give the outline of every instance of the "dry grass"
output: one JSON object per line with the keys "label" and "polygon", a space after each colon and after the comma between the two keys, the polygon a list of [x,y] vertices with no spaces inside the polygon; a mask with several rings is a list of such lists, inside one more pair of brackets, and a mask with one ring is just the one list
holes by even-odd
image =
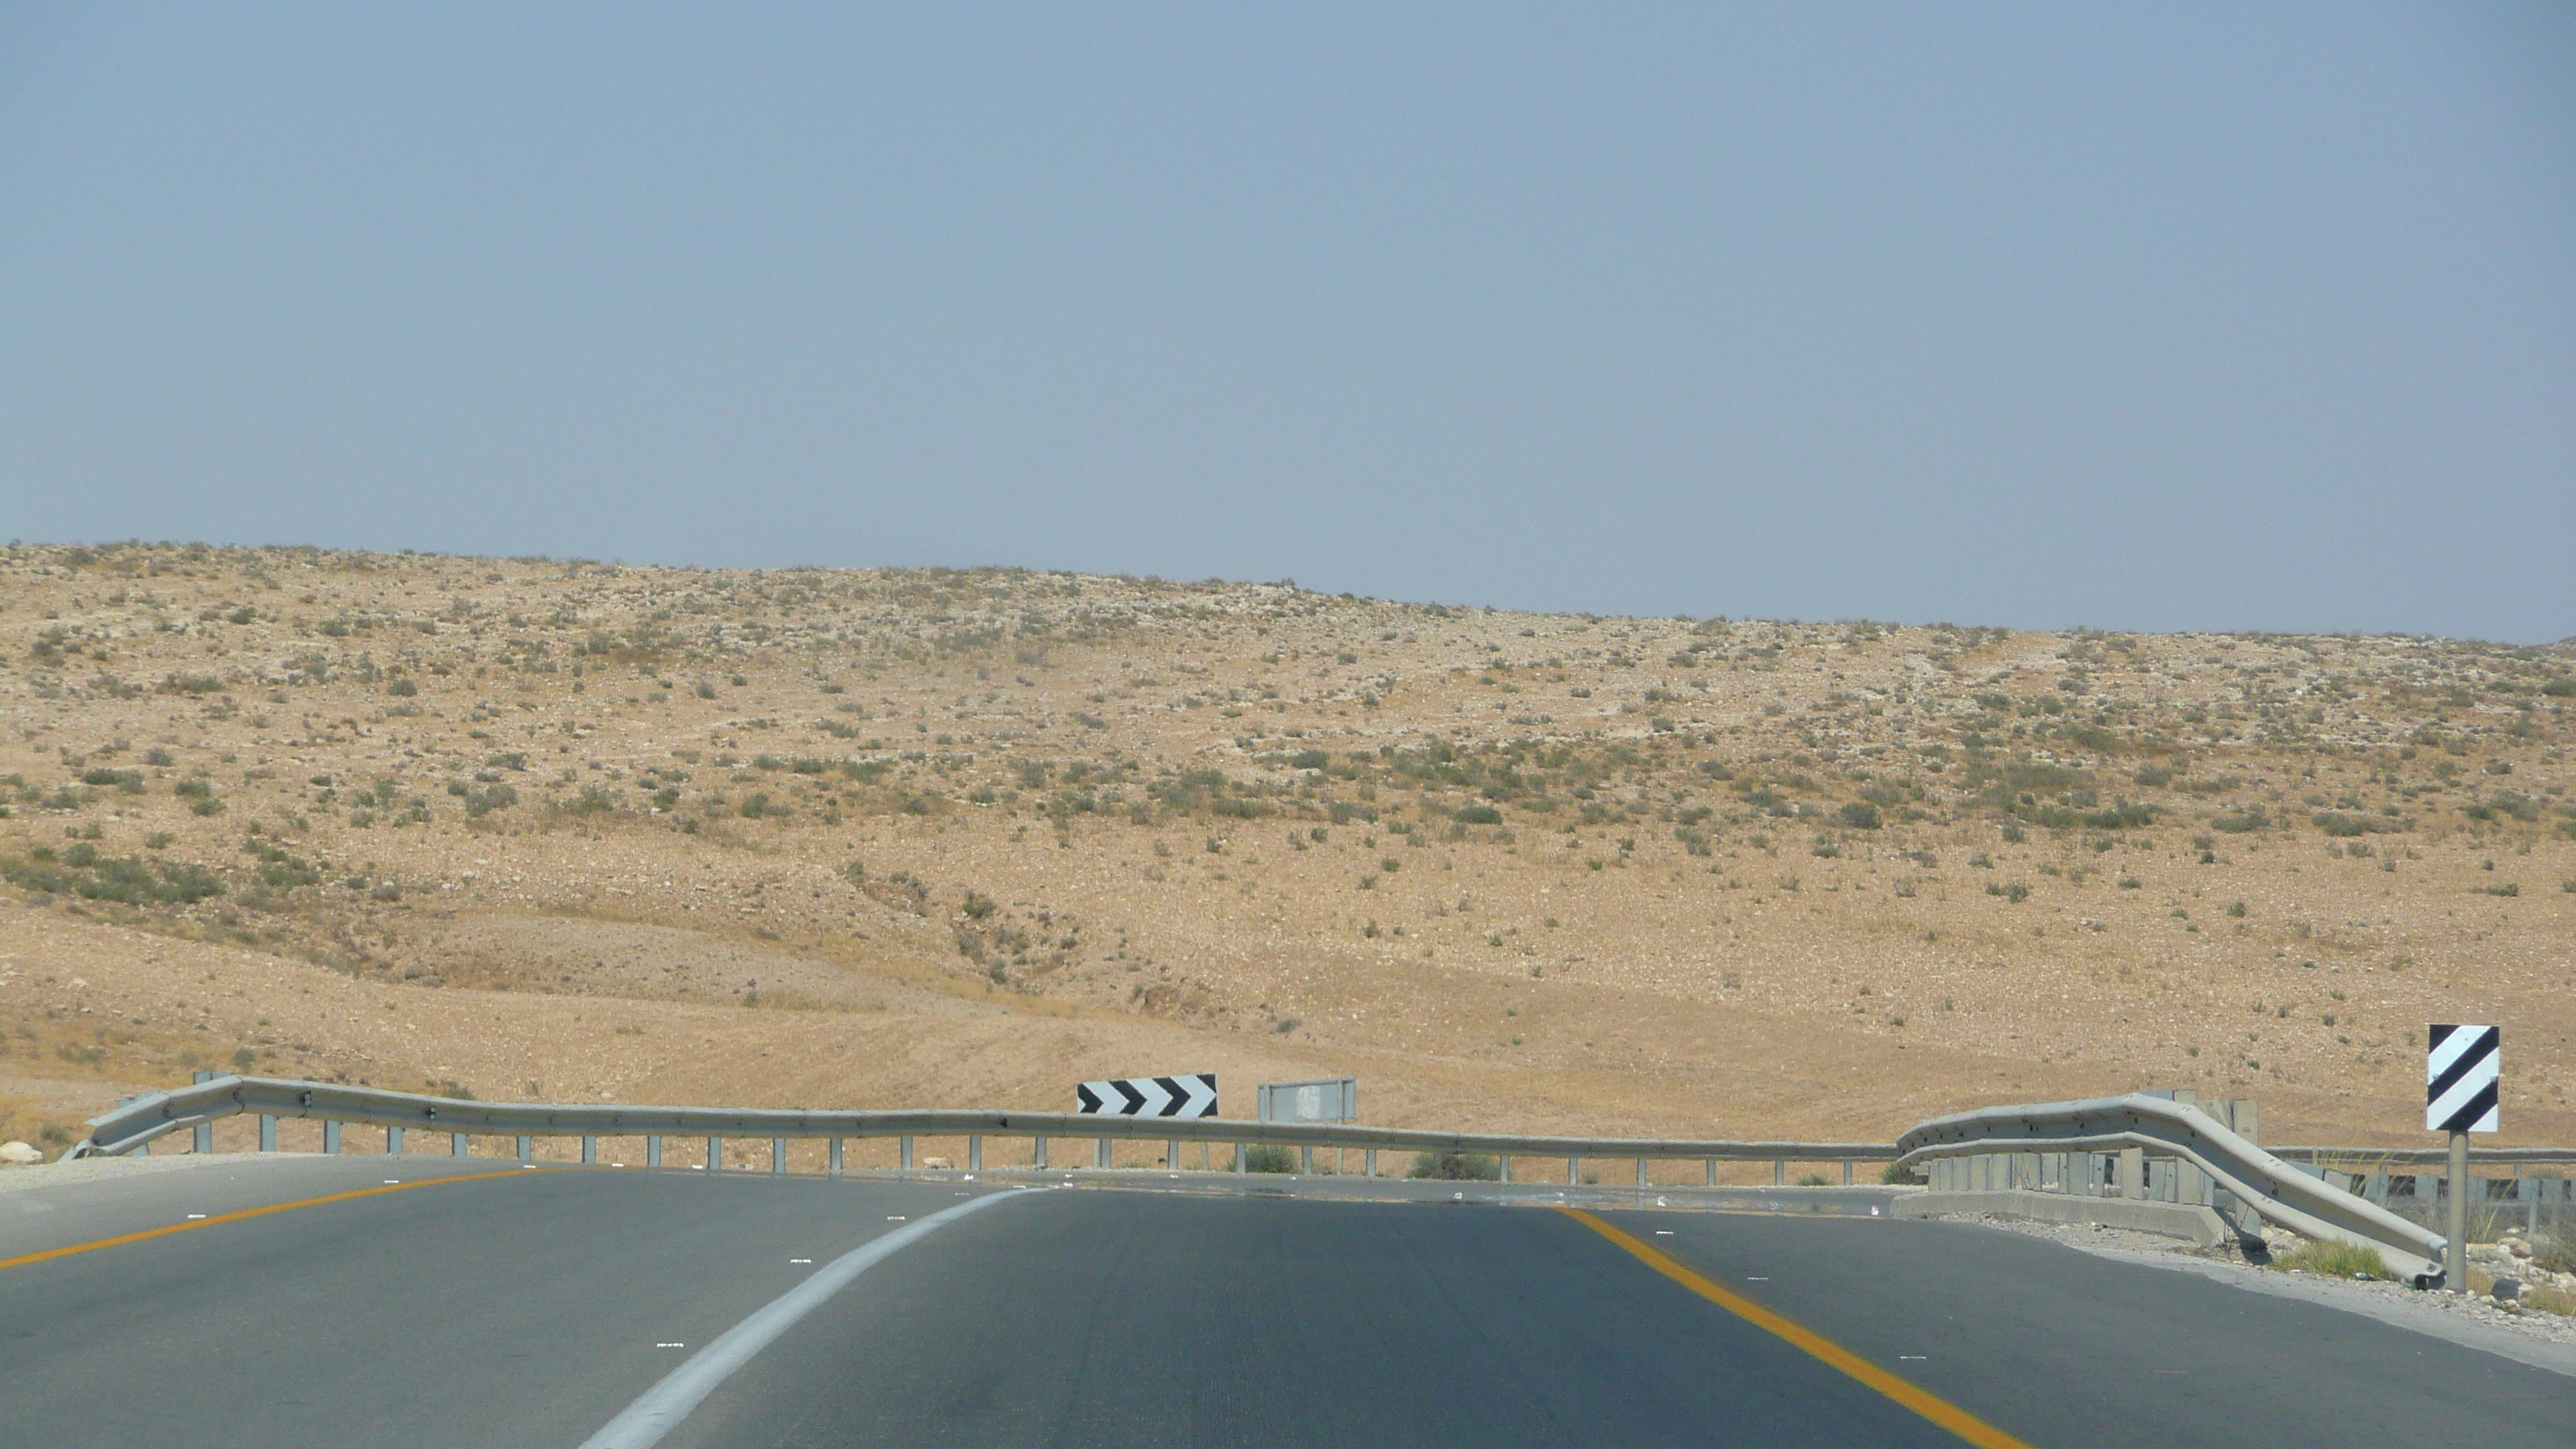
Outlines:
{"label": "dry grass", "polygon": [[[2421,1024],[2468,1015],[2536,1043],[2574,1030],[2576,810],[2567,793],[2571,654],[2409,638],[2158,636],[1524,615],[1327,597],[1294,589],[991,571],[718,573],[524,561],[138,546],[0,549],[0,869],[0,1024],[107,1050],[85,1063],[0,1059],[0,1087],[71,1111],[79,1092],[183,1080],[186,1061],[508,1096],[1063,1107],[1081,1076],[1216,1068],[1236,1113],[1252,1080],[1357,1073],[1370,1120],[1469,1127],[1865,1137],[1965,1104],[2167,1086],[2264,1099],[2267,1139],[2414,1141]],[[2576,1138],[2560,1061],[2527,1052],[2508,1077],[2505,1143]]]}
{"label": "dry grass", "polygon": [[2311,1241],[2273,1259],[2269,1266],[2281,1271],[2300,1271],[2342,1279],[2360,1278],[2387,1279],[2392,1277],[2377,1251],[2363,1246],[2338,1242]]}

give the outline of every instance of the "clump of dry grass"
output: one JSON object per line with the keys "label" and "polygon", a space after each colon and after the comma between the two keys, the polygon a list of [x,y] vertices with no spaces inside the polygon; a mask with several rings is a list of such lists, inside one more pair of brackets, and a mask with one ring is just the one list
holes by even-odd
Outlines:
{"label": "clump of dry grass", "polygon": [[2375,1249],[2355,1244],[2319,1241],[2305,1243],[2290,1252],[2273,1258],[2270,1267],[2282,1271],[2301,1271],[2342,1279],[2362,1278],[2384,1280],[2393,1277]]}

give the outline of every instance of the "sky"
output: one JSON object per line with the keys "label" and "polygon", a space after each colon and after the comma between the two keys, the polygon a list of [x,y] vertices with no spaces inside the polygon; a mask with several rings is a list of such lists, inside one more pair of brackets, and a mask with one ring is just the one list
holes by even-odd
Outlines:
{"label": "sky", "polygon": [[2536,643],[2576,636],[2576,9],[2552,5],[1132,6],[33,5],[0,3],[0,537],[70,543],[137,537],[748,566],[988,565],[1296,582],[1377,597],[1569,611],[2164,630],[2403,631]]}

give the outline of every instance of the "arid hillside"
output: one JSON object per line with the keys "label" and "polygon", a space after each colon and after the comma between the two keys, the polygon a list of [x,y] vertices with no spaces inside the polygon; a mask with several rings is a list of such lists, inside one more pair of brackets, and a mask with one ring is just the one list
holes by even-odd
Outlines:
{"label": "arid hillside", "polygon": [[2189,636],[1537,615],[1326,596],[1294,587],[998,571],[698,571],[559,562],[138,545],[0,550],[0,1043],[0,1135],[56,1134],[112,1097],[210,1066],[516,1097],[1068,1109],[1085,1076],[1216,1069],[1232,1116],[1261,1079],[1355,1073],[1369,1121],[1472,1127],[1873,1138],[1962,1105],[2171,1085],[2263,1099],[2269,1139],[2419,1142],[2422,1026],[2452,1018],[2504,1024],[2506,1142],[2576,1141],[2576,800],[2568,796],[2576,652],[2394,637]]}

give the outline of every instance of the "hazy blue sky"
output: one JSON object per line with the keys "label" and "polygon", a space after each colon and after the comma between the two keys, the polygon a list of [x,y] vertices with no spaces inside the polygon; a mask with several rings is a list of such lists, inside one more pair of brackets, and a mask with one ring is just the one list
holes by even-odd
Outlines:
{"label": "hazy blue sky", "polygon": [[2147,628],[2396,629],[2539,641],[2576,634],[2576,7],[2314,6],[1253,7],[27,6],[0,7],[0,538],[195,538],[739,565],[981,563],[1271,579],[1384,596],[1567,609]]}

